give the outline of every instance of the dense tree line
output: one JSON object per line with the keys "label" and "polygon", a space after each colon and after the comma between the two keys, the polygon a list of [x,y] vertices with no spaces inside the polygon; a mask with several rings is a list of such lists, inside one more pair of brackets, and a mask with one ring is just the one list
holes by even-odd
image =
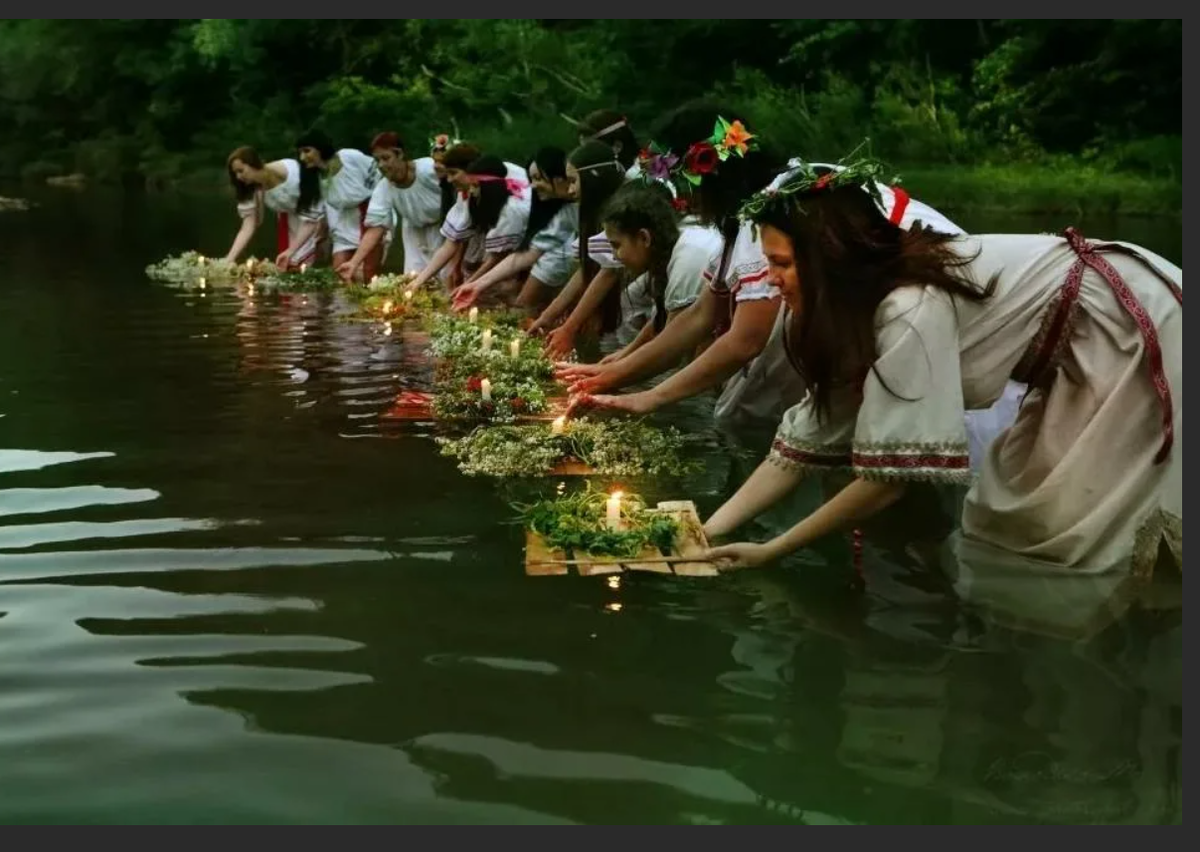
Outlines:
{"label": "dense tree line", "polygon": [[321,125],[343,145],[361,146],[381,127],[397,128],[422,145],[432,132],[453,129],[513,157],[547,141],[569,142],[575,134],[566,118],[614,105],[642,129],[667,107],[704,93],[716,94],[742,107],[787,149],[820,157],[836,156],[869,135],[877,153],[899,164],[1040,163],[1066,157],[1161,177],[1181,174],[1181,20],[1087,20],[716,21],[706,20],[0,20],[0,173],[33,177],[76,171],[104,178],[169,178],[222,163],[226,151],[246,142],[282,154],[300,131]]}

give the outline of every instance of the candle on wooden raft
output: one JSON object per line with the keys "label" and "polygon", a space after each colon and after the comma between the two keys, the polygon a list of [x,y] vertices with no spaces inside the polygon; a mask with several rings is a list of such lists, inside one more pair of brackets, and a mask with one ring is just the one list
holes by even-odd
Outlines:
{"label": "candle on wooden raft", "polygon": [[620,513],[621,499],[623,495],[621,491],[614,491],[609,497],[606,503],[606,516],[607,526],[612,530],[617,530],[620,526]]}

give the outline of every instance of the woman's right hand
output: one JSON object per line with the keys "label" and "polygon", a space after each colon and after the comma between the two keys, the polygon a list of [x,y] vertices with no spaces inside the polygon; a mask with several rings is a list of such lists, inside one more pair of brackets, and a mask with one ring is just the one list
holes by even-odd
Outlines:
{"label": "woman's right hand", "polygon": [[279,254],[275,260],[275,264],[278,269],[282,271],[287,271],[290,267],[291,254],[290,250],[285,250]]}
{"label": "woman's right hand", "polygon": [[549,333],[546,339],[546,351],[553,358],[563,358],[574,350],[576,333],[574,328],[565,323]]}

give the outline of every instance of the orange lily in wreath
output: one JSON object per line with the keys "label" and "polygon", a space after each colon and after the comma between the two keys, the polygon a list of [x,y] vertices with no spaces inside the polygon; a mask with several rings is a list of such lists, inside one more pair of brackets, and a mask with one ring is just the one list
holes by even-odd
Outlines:
{"label": "orange lily in wreath", "polygon": [[718,117],[713,134],[709,141],[717,150],[722,161],[726,159],[732,153],[743,156],[755,147],[752,142],[756,137],[748,131],[740,120],[729,122],[722,117]]}

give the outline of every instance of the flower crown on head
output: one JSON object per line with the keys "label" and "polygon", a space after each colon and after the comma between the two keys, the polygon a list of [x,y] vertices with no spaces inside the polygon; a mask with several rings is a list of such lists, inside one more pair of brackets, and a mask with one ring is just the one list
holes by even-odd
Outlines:
{"label": "flower crown on head", "polygon": [[431,153],[448,150],[449,148],[461,143],[461,139],[453,138],[448,134],[442,133],[434,136],[429,139],[429,145]]}
{"label": "flower crown on head", "polygon": [[790,161],[788,170],[780,175],[769,185],[745,201],[739,211],[739,217],[745,221],[755,221],[767,211],[784,204],[792,204],[800,197],[854,185],[865,191],[879,204],[883,203],[879,184],[892,185],[899,183],[897,178],[883,181],[884,167],[880,161],[868,155],[854,159],[869,142],[865,142],[836,164],[830,165],[814,163],[798,159]]}
{"label": "flower crown on head", "polygon": [[639,160],[645,179],[675,184],[681,181],[680,188],[700,186],[704,176],[715,172],[720,164],[732,156],[743,157],[750,151],[757,150],[757,137],[749,132],[740,120],[730,122],[718,116],[712,134],[708,139],[692,144],[682,156],[676,154],[653,142],[639,153]]}

